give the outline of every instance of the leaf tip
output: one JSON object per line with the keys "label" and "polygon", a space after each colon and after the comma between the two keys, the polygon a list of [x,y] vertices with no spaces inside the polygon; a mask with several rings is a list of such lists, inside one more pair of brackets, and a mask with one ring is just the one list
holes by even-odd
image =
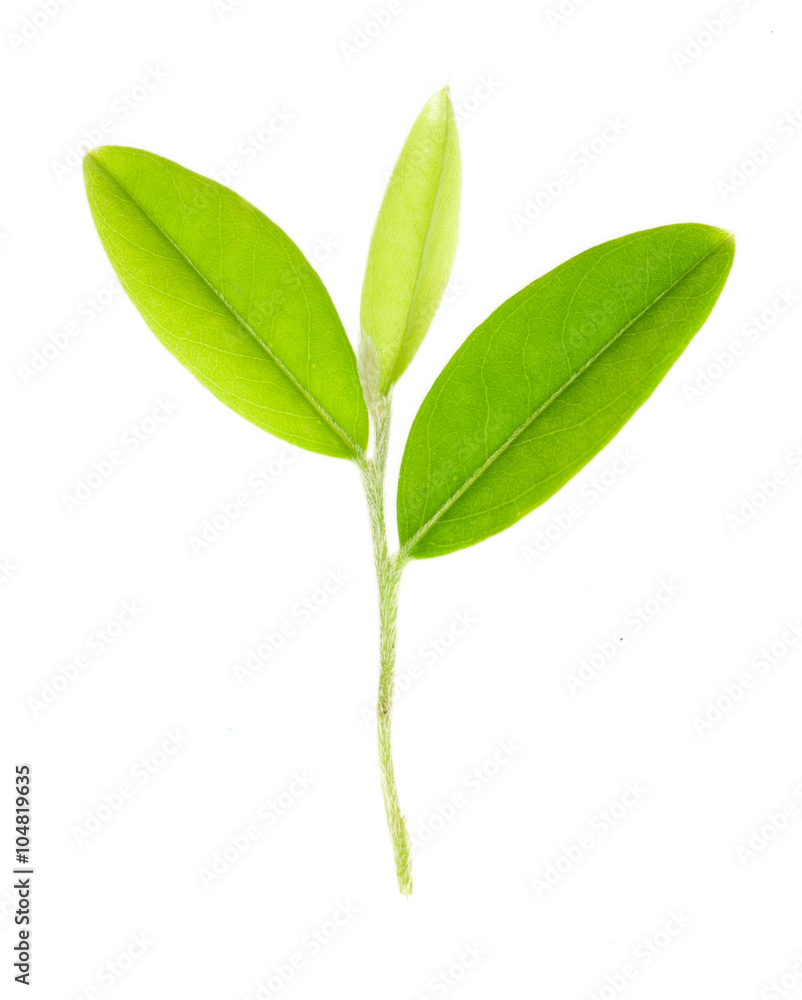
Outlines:
{"label": "leaf tip", "polygon": [[106,152],[114,147],[104,146],[97,146],[87,151],[84,156],[83,161],[83,172],[85,183],[87,186],[93,181],[102,173],[108,172],[108,168],[106,160]]}
{"label": "leaf tip", "polygon": [[95,148],[88,150],[83,157],[83,170],[85,178],[90,177],[99,164],[98,153],[103,147],[95,147]]}
{"label": "leaf tip", "polygon": [[736,242],[735,234],[728,230],[718,227],[709,227],[716,235],[718,239],[718,249],[726,253],[727,259],[727,272],[731,267],[735,256]]}
{"label": "leaf tip", "polygon": [[427,102],[422,112],[421,117],[428,118],[445,122],[449,126],[455,125],[455,119],[449,84],[446,85],[434,94]]}
{"label": "leaf tip", "polygon": [[735,244],[735,234],[728,230],[719,227],[711,226],[710,229],[719,236],[722,244],[729,243]]}

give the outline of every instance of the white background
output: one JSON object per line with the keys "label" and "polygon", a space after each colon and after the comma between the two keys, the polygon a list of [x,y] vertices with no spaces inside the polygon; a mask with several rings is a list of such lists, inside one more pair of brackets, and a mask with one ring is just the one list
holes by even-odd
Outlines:
{"label": "white background", "polygon": [[[33,767],[33,997],[248,999],[297,953],[304,964],[275,995],[302,998],[613,997],[618,983],[629,998],[776,998],[800,987],[802,828],[799,645],[785,644],[786,622],[799,623],[800,498],[800,303],[772,314],[778,295],[801,299],[802,130],[780,120],[802,107],[799,60],[802,13],[794,0],[731,1],[732,19],[714,39],[704,24],[724,3],[587,0],[557,23],[554,3],[403,0],[380,32],[368,24],[383,0],[305,3],[69,0],[50,18],[31,0],[3,5],[2,305],[2,662],[3,829],[0,886],[3,995],[12,996],[12,767],[23,760]],[[123,294],[100,294],[113,276],[89,217],[75,145],[104,142],[145,147],[210,175],[236,160],[235,186],[312,254],[353,339],[368,240],[387,177],[409,127],[426,99],[447,82],[458,110],[464,179],[460,242],[448,301],[396,393],[391,484],[412,417],[435,376],[468,333],[503,299],[576,252],[634,230],[691,220],[734,230],[738,248],[732,276],[711,318],[650,400],[606,450],[559,494],[507,532],[463,552],[409,567],[402,591],[399,673],[421,668],[396,706],[395,743],[399,792],[415,839],[437,830],[414,856],[415,893],[408,903],[397,893],[378,780],[370,710],[375,692],[377,628],[369,535],[357,471],[350,463],[296,451],[260,496],[248,484],[252,472],[281,457],[284,446],[225,409],[162,349]],[[292,784],[294,771],[315,780],[220,878],[205,886],[199,873]],[[286,620],[295,632],[247,683],[237,684],[233,666]],[[214,543],[196,555],[189,539],[244,491],[252,501]],[[70,512],[64,500],[99,462],[121,446],[127,460]],[[528,203],[569,164],[574,180],[534,222],[514,224]],[[755,683],[702,734],[694,723],[746,671]],[[292,611],[334,571],[348,577],[306,623]],[[545,892],[534,884],[584,835],[593,845]],[[585,170],[580,151],[611,117],[626,127]],[[566,679],[611,639],[616,652],[576,694]],[[306,936],[331,920],[341,901],[357,911],[315,955]],[[786,479],[739,528],[727,518],[779,472]],[[111,646],[90,652],[126,601],[142,610]],[[604,833],[601,817],[634,781],[646,792]],[[89,664],[44,707],[35,704],[81,652]],[[753,150],[763,162],[733,194],[720,186]],[[242,146],[280,113],[289,121],[248,155]],[[102,804],[128,781],[135,793],[109,819]],[[162,398],[178,408],[149,435],[146,419]],[[539,557],[536,543],[556,520],[573,523]],[[746,347],[725,372],[715,364],[735,339]],[[108,819],[79,845],[80,829],[98,809]],[[637,457],[622,476],[611,472],[618,449]],[[655,614],[661,580],[682,587]],[[762,673],[753,658],[775,642],[775,662]],[[172,731],[187,739],[170,757],[158,749]],[[455,792],[464,797],[447,824],[437,817]],[[133,963],[126,955],[136,934],[151,943]],[[503,766],[492,763],[501,740],[517,750]],[[458,613],[473,619],[464,635],[448,634]],[[143,756],[155,771],[145,782],[131,774]],[[482,955],[470,969],[458,966],[466,945]],[[710,382],[691,400],[687,391],[709,367]],[[133,452],[123,443],[141,428],[146,440]],[[486,783],[464,782],[477,767]]]}

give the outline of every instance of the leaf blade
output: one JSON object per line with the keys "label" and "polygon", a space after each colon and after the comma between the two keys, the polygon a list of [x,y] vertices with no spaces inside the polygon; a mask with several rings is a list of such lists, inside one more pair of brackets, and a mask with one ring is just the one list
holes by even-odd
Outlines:
{"label": "leaf blade", "polygon": [[101,240],[126,292],[162,344],[226,405],[259,427],[304,448],[337,457],[358,457],[366,449],[368,432],[367,413],[358,378],[354,354],[327,290],[300,250],[280,228],[232,190],[154,154],[125,147],[100,147],[85,156],[84,169],[89,203]]}
{"label": "leaf blade", "polygon": [[[732,236],[711,227],[690,224],[643,231],[588,250],[545,275],[505,302],[464,342],[436,381],[414,420],[404,453],[398,491],[398,523],[401,545],[412,557],[427,558],[457,550],[503,530],[550,497],[610,441],[654,389],[709,314],[725,282],[734,256]],[[471,417],[460,419],[460,408]]]}
{"label": "leaf blade", "polygon": [[413,126],[396,163],[379,212],[369,248],[361,304],[362,339],[368,338],[378,355],[380,372],[379,392],[386,393],[411,363],[430,325],[448,281],[456,249],[460,195],[461,167],[456,122],[447,89],[443,89],[428,101]]}

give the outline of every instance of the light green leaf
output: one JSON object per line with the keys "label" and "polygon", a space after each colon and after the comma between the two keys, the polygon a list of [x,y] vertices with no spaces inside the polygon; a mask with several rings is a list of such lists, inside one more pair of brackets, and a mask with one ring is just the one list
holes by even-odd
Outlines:
{"label": "light green leaf", "polygon": [[401,546],[411,557],[424,558],[445,554],[475,543],[506,528],[554,494],[603,447],[646,400],[707,318],[725,283],[735,251],[732,235],[708,226],[684,224],[643,231],[600,245],[571,259],[510,298],[470,335],[437,379],[416,416],[404,451],[398,491],[398,523]]}
{"label": "light green leaf", "polygon": [[424,337],[438,307],[449,278],[457,243],[461,177],[459,146],[453,110],[446,88],[431,97],[413,126],[395,166],[377,220],[370,246],[361,302],[361,323],[364,346],[361,351],[362,371],[367,374],[376,367],[372,356],[378,355],[378,385],[367,384],[369,394],[386,393],[410,364]]}
{"label": "light green leaf", "polygon": [[298,247],[270,220],[236,193],[171,161],[142,150],[111,146],[95,149],[83,160],[87,194],[96,227],[121,284],[156,336],[192,374],[235,412],[278,437],[313,451],[339,457],[360,457],[368,442],[368,418],[353,351],[327,290]]}

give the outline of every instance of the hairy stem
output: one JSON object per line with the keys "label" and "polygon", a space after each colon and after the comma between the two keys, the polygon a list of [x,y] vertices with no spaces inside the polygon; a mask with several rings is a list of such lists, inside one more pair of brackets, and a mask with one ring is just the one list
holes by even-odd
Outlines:
{"label": "hairy stem", "polygon": [[384,503],[384,482],[390,422],[390,398],[382,395],[376,402],[373,413],[376,433],[373,459],[360,463],[370,516],[379,598],[380,628],[380,674],[377,704],[378,752],[385,811],[392,840],[399,890],[408,897],[412,891],[411,860],[411,846],[406,824],[399,805],[392,756],[391,726],[396,652],[396,631],[400,582],[406,560],[398,555],[392,556],[388,553]]}

